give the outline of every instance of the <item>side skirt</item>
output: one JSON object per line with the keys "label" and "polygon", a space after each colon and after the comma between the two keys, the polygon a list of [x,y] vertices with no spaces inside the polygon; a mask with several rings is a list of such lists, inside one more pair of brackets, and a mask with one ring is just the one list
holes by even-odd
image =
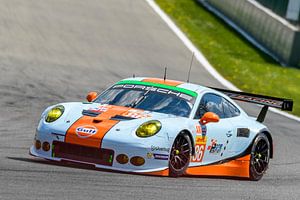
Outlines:
{"label": "side skirt", "polygon": [[145,172],[139,174],[142,174],[146,175],[161,176],[169,176],[169,170],[167,167],[167,169],[159,171],[149,172]]}
{"label": "side skirt", "polygon": [[251,154],[249,154],[242,157],[224,163],[208,165],[204,166],[190,167],[186,170],[186,175],[190,175],[209,176],[223,176],[236,177],[240,177],[249,178],[250,155]]}

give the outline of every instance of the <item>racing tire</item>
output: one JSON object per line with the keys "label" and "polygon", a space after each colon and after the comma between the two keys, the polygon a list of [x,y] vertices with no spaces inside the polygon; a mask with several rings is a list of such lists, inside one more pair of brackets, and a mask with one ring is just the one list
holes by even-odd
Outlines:
{"label": "racing tire", "polygon": [[177,177],[183,175],[189,165],[191,155],[192,145],[190,137],[185,133],[180,133],[175,139],[171,149],[169,161],[169,176],[173,177]]}
{"label": "racing tire", "polygon": [[253,143],[251,151],[250,166],[249,168],[250,180],[255,181],[256,181],[260,180],[268,168],[270,157],[270,144],[268,139],[266,135],[262,134],[259,134],[255,139]]}

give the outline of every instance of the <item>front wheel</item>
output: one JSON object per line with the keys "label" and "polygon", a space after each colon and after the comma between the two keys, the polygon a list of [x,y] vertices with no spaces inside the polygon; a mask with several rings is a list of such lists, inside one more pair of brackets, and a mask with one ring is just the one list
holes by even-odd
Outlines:
{"label": "front wheel", "polygon": [[187,134],[183,133],[180,133],[176,138],[171,149],[169,163],[169,171],[170,169],[169,175],[173,177],[177,177],[180,176],[185,173],[185,171],[189,165],[191,153],[191,149],[192,147],[190,138]]}
{"label": "front wheel", "polygon": [[268,168],[269,161],[270,157],[270,144],[268,138],[263,134],[259,134],[255,139],[253,144],[251,152],[250,167],[249,171],[250,173],[250,180],[256,181],[260,180]]}

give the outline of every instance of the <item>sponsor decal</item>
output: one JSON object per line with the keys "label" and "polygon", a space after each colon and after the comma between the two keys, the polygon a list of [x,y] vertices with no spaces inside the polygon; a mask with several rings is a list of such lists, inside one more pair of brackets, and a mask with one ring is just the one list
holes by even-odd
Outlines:
{"label": "sponsor decal", "polygon": [[207,130],[207,129],[206,125],[201,125],[202,135],[202,136],[206,136]]}
{"label": "sponsor decal", "polygon": [[148,91],[149,90],[155,92],[171,95],[179,97],[188,101],[192,101],[193,99],[193,97],[187,94],[186,94],[179,92],[167,89],[155,87],[153,86],[138,85],[130,84],[119,84],[121,85],[117,85],[113,86],[113,88],[117,88],[132,89],[136,89]]}
{"label": "sponsor decal", "polygon": [[217,140],[215,139],[211,139],[211,143],[208,147],[207,150],[211,150],[211,148],[217,144]]}
{"label": "sponsor decal", "polygon": [[282,102],[280,101],[275,100],[271,99],[264,98],[258,97],[254,97],[245,95],[235,94],[227,93],[228,96],[232,98],[241,100],[253,102],[257,102],[271,105],[280,106],[282,105]]}
{"label": "sponsor decal", "polygon": [[154,154],[153,153],[154,159],[163,160],[168,160],[169,159],[169,155],[163,154]]}
{"label": "sponsor decal", "polygon": [[218,145],[217,140],[213,139],[211,141],[211,145],[208,146],[207,150],[209,150],[209,153],[217,154],[221,152],[223,145],[224,144],[219,144]]}
{"label": "sponsor decal", "polygon": [[81,126],[77,127],[75,131],[77,136],[81,138],[87,138],[92,136],[96,134],[98,130],[97,129],[96,127],[88,125],[84,125],[86,126]]}
{"label": "sponsor decal", "polygon": [[202,131],[201,126],[200,125],[196,125],[196,135],[201,135]]}
{"label": "sponsor decal", "polygon": [[89,111],[96,112],[100,113],[105,112],[112,106],[105,104],[103,105],[101,105],[98,107],[88,109]]}
{"label": "sponsor decal", "polygon": [[226,143],[223,148],[223,153],[222,151],[221,155],[222,157],[224,153],[229,142],[229,140],[227,140]]}
{"label": "sponsor decal", "polygon": [[233,135],[229,132],[227,133],[226,134],[227,137],[231,137]]}
{"label": "sponsor decal", "polygon": [[146,118],[151,117],[151,116],[148,111],[144,111],[133,109],[128,110],[125,114],[122,115],[122,116],[134,118]]}
{"label": "sponsor decal", "polygon": [[205,136],[196,136],[195,141],[196,144],[206,144],[207,140],[207,137]]}
{"label": "sponsor decal", "polygon": [[223,144],[215,144],[210,150],[209,152],[211,153],[215,153],[216,154],[221,152]]}
{"label": "sponsor decal", "polygon": [[169,152],[170,150],[170,148],[165,147],[153,146],[152,144],[151,149],[151,151],[162,151]]}
{"label": "sponsor decal", "polygon": [[149,152],[147,154],[147,158],[149,159],[153,158],[153,153]]}

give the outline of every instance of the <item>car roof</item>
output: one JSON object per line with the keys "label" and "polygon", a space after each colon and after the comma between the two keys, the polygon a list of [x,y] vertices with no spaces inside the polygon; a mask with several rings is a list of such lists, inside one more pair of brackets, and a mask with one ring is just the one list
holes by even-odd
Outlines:
{"label": "car roof", "polygon": [[197,84],[189,83],[181,81],[166,79],[166,80],[159,78],[139,77],[134,77],[132,78],[127,78],[120,81],[117,83],[130,83],[128,84],[139,82],[143,83],[143,82],[148,85],[149,83],[153,83],[154,87],[155,85],[159,86],[160,85],[167,86],[171,89],[173,87],[178,89],[182,89],[190,91],[199,95],[205,92],[205,93],[209,92],[217,94],[223,97],[228,100],[236,106],[244,115],[246,114],[243,110],[236,102],[226,95],[225,94],[211,88],[203,86]]}
{"label": "car roof", "polygon": [[203,92],[204,91],[210,91],[215,93],[219,93],[218,92],[214,90],[207,87],[196,84],[190,83],[174,80],[166,79],[166,80],[159,78],[140,77],[137,77],[133,78],[128,78],[121,80],[121,82],[126,81],[135,81],[149,83],[164,85],[169,87],[180,88],[192,91],[198,93],[198,94]]}

